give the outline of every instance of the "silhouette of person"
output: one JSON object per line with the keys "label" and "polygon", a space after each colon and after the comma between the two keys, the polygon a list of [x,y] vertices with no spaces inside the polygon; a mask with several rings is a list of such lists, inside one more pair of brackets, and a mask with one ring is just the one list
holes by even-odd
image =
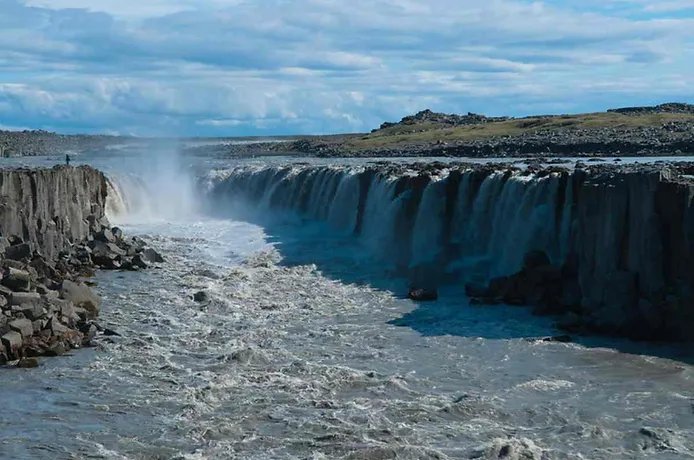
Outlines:
{"label": "silhouette of person", "polygon": [[65,158],[66,164],[67,165],[69,166],[70,164],[70,158],[69,154],[66,154]]}

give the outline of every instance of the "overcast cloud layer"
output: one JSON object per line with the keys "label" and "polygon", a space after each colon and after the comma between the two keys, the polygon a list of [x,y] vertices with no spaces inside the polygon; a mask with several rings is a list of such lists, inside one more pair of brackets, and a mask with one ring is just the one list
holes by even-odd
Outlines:
{"label": "overcast cloud layer", "polygon": [[542,2],[513,0],[87,0],[0,0],[0,128],[39,128],[62,132],[89,132],[149,135],[235,135],[364,131],[424,108],[440,111],[515,115],[602,110],[608,107],[694,100],[694,0],[549,0]]}

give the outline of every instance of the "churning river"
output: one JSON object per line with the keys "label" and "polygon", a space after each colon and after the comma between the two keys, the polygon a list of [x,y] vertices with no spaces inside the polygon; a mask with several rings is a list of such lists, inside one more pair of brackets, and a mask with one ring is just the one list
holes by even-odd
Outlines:
{"label": "churning river", "polygon": [[[357,239],[339,229],[351,219],[348,189],[331,203],[314,196],[305,206],[324,216],[324,221],[271,208],[263,190],[254,191],[260,200],[250,203],[241,197],[205,202],[206,193],[229,193],[245,183],[261,188],[272,182],[239,182],[232,188],[221,186],[235,176],[264,170],[261,160],[208,162],[191,159],[178,164],[163,156],[159,162],[95,157],[81,159],[105,170],[115,185],[110,218],[129,235],[141,235],[166,256],[164,265],[141,273],[101,273],[97,277],[103,301],[100,322],[123,335],[99,339],[99,348],[77,351],[68,356],[43,360],[39,370],[0,370],[0,458],[5,459],[469,459],[694,459],[694,366],[687,350],[589,338],[573,344],[534,342],[525,338],[557,335],[550,319],[532,317],[528,308],[470,305],[458,282],[441,289],[439,302],[418,305],[404,298],[408,287],[376,253],[389,239],[376,230],[390,218],[375,200],[366,226],[374,237]],[[322,185],[339,188],[344,181],[333,174]],[[192,295],[200,290],[208,293],[208,302],[193,302]],[[417,238],[425,249],[426,232]],[[532,214],[528,226],[543,217]],[[35,165],[55,160],[35,159]],[[275,166],[288,159],[272,159]]]}

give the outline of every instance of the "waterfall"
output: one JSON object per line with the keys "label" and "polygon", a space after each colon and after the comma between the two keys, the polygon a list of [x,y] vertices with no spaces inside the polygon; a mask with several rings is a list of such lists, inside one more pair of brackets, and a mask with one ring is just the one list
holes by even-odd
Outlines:
{"label": "waterfall", "polygon": [[572,238],[572,217],[573,185],[560,173],[547,174],[542,177],[517,171],[498,171],[460,168],[438,171],[437,176],[398,171],[392,172],[382,167],[363,168],[302,166],[286,167],[240,167],[222,174],[216,173],[211,176],[208,197],[213,206],[222,206],[231,199],[241,200],[266,213],[280,210],[294,212],[304,217],[327,222],[335,230],[356,235],[373,257],[413,274],[418,267],[428,267],[440,274],[444,270],[468,278],[484,279],[514,272],[521,268],[524,254],[531,250],[544,250],[554,262],[561,262],[568,253]]}

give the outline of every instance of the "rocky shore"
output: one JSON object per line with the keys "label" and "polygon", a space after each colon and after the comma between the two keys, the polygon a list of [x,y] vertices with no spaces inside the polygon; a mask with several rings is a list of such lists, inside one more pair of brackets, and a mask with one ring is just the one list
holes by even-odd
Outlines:
{"label": "rocky shore", "polygon": [[1,171],[0,176],[0,320],[0,364],[14,362],[19,367],[34,367],[38,365],[37,357],[62,355],[71,349],[90,345],[97,333],[114,333],[100,327],[95,321],[100,310],[100,299],[90,288],[90,279],[97,269],[141,270],[164,259],[139,238],[126,238],[118,228],[111,227],[104,213],[108,184],[102,173],[90,167],[73,168],[61,166],[48,170],[17,169]]}

